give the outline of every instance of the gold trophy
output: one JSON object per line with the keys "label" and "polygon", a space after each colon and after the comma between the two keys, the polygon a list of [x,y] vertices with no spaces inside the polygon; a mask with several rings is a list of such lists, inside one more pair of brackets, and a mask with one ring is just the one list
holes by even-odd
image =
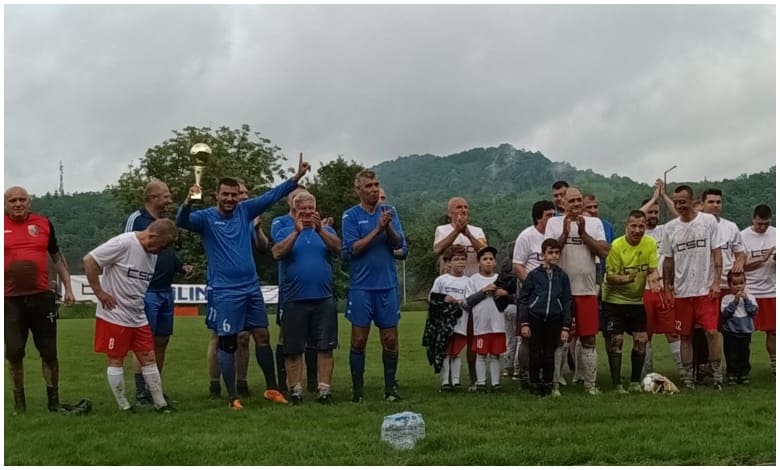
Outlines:
{"label": "gold trophy", "polygon": [[[204,143],[197,143],[191,147],[190,154],[194,165],[192,166],[195,179],[195,184],[200,185],[202,174],[206,164],[212,154],[212,151],[208,145]],[[190,200],[199,202],[202,201],[202,192],[194,193],[190,198]]]}

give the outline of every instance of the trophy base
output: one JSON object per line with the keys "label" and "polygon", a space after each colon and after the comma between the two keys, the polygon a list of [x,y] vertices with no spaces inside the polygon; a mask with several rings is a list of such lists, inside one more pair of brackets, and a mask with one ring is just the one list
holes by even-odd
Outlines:
{"label": "trophy base", "polygon": [[202,193],[195,193],[197,194],[192,194],[190,197],[190,201],[195,202],[202,202]]}

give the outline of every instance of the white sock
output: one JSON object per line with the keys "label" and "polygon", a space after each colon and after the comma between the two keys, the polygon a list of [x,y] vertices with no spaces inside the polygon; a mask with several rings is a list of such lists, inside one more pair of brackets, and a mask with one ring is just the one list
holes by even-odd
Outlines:
{"label": "white sock", "polygon": [[445,356],[442,364],[441,375],[441,384],[446,385],[450,383],[450,370],[451,360],[450,356]]}
{"label": "white sock", "polygon": [[582,359],[582,352],[583,348],[578,338],[575,343],[574,354],[575,369],[574,372],[574,380],[584,380],[584,365]]}
{"label": "white sock", "polygon": [[485,385],[486,381],[486,356],[478,354],[476,356],[476,362],[475,366],[477,379],[476,384],[479,385]]}
{"label": "white sock", "polygon": [[452,381],[453,386],[460,384],[461,378],[461,360],[460,356],[456,356],[451,359],[450,369],[450,373]]}
{"label": "white sock", "polygon": [[597,352],[595,348],[581,348],[581,352],[584,384],[585,389],[596,388],[597,368]]}
{"label": "white sock", "polygon": [[672,359],[678,371],[681,371],[683,367],[682,362],[680,349],[681,347],[681,341],[677,340],[669,343],[670,350]]}
{"label": "white sock", "polygon": [[158,370],[156,364],[149,364],[142,367],[142,372],[146,385],[152,396],[155,408],[160,408],[168,405],[164,398],[162,389],[161,378]]}
{"label": "white sock", "polygon": [[645,355],[645,360],[643,366],[642,372],[641,373],[641,377],[645,377],[648,374],[654,372],[654,350],[651,343],[649,341],[646,346]]}
{"label": "white sock", "polygon": [[489,358],[490,363],[491,379],[491,384],[494,386],[500,384],[501,371],[501,367],[500,356],[496,355],[490,355]]}
{"label": "white sock", "polygon": [[559,383],[562,372],[563,365],[562,363],[564,356],[564,350],[563,346],[557,346],[554,352],[554,364],[553,379],[553,383]]}
{"label": "white sock", "polygon": [[115,367],[109,366],[107,369],[108,382],[111,390],[115,397],[117,403],[121,410],[125,410],[131,408],[131,406],[125,395],[125,388],[124,371],[122,367]]}

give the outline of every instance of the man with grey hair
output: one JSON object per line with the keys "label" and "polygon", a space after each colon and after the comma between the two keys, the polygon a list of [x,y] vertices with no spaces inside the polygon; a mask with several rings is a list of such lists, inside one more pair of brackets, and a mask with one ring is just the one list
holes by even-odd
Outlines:
{"label": "man with grey hair", "polygon": [[293,199],[294,226],[285,229],[276,235],[282,239],[271,248],[274,258],[280,261],[284,283],[278,287],[283,293],[284,302],[282,319],[287,387],[291,393],[290,400],[294,406],[303,402],[303,356],[306,348],[317,350],[317,363],[318,401],[323,404],[331,404],[331,379],[333,371],[333,351],[338,341],[338,325],[335,302],[333,298],[331,255],[340,252],[341,241],[332,227],[324,225],[316,208],[316,198],[308,191],[301,191]]}
{"label": "man with grey hair", "polygon": [[49,411],[56,412],[60,407],[58,389],[59,365],[57,355],[57,332],[55,294],[49,288],[47,253],[53,261],[57,272],[65,287],[65,304],[72,304],[74,299],[68,267],[57,243],[54,228],[49,219],[39,214],[31,212],[31,198],[23,187],[15,186],[5,191],[4,285],[5,292],[4,303],[4,335],[9,371],[13,384],[13,390],[16,413],[26,412],[23,361],[28,335],[32,331],[34,343],[41,356]]}
{"label": "man with grey hair", "polygon": [[349,358],[353,385],[353,402],[362,402],[364,393],[365,349],[372,320],[380,330],[380,340],[382,347],[386,401],[398,401],[400,397],[397,389],[396,374],[398,362],[398,325],[400,314],[398,283],[394,251],[403,245],[404,235],[400,220],[395,212],[379,204],[380,185],[375,172],[363,169],[356,175],[354,184],[360,203],[346,210],[342,218],[342,258],[349,263],[349,284],[346,317],[352,324],[351,341]]}

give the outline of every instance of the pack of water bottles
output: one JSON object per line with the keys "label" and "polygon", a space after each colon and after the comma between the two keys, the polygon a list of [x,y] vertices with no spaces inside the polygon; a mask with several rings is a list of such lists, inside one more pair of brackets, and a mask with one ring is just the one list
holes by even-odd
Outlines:
{"label": "pack of water bottles", "polygon": [[421,414],[407,411],[385,416],[381,428],[381,440],[385,441],[397,449],[409,449],[413,448],[418,440],[425,437],[425,423]]}

